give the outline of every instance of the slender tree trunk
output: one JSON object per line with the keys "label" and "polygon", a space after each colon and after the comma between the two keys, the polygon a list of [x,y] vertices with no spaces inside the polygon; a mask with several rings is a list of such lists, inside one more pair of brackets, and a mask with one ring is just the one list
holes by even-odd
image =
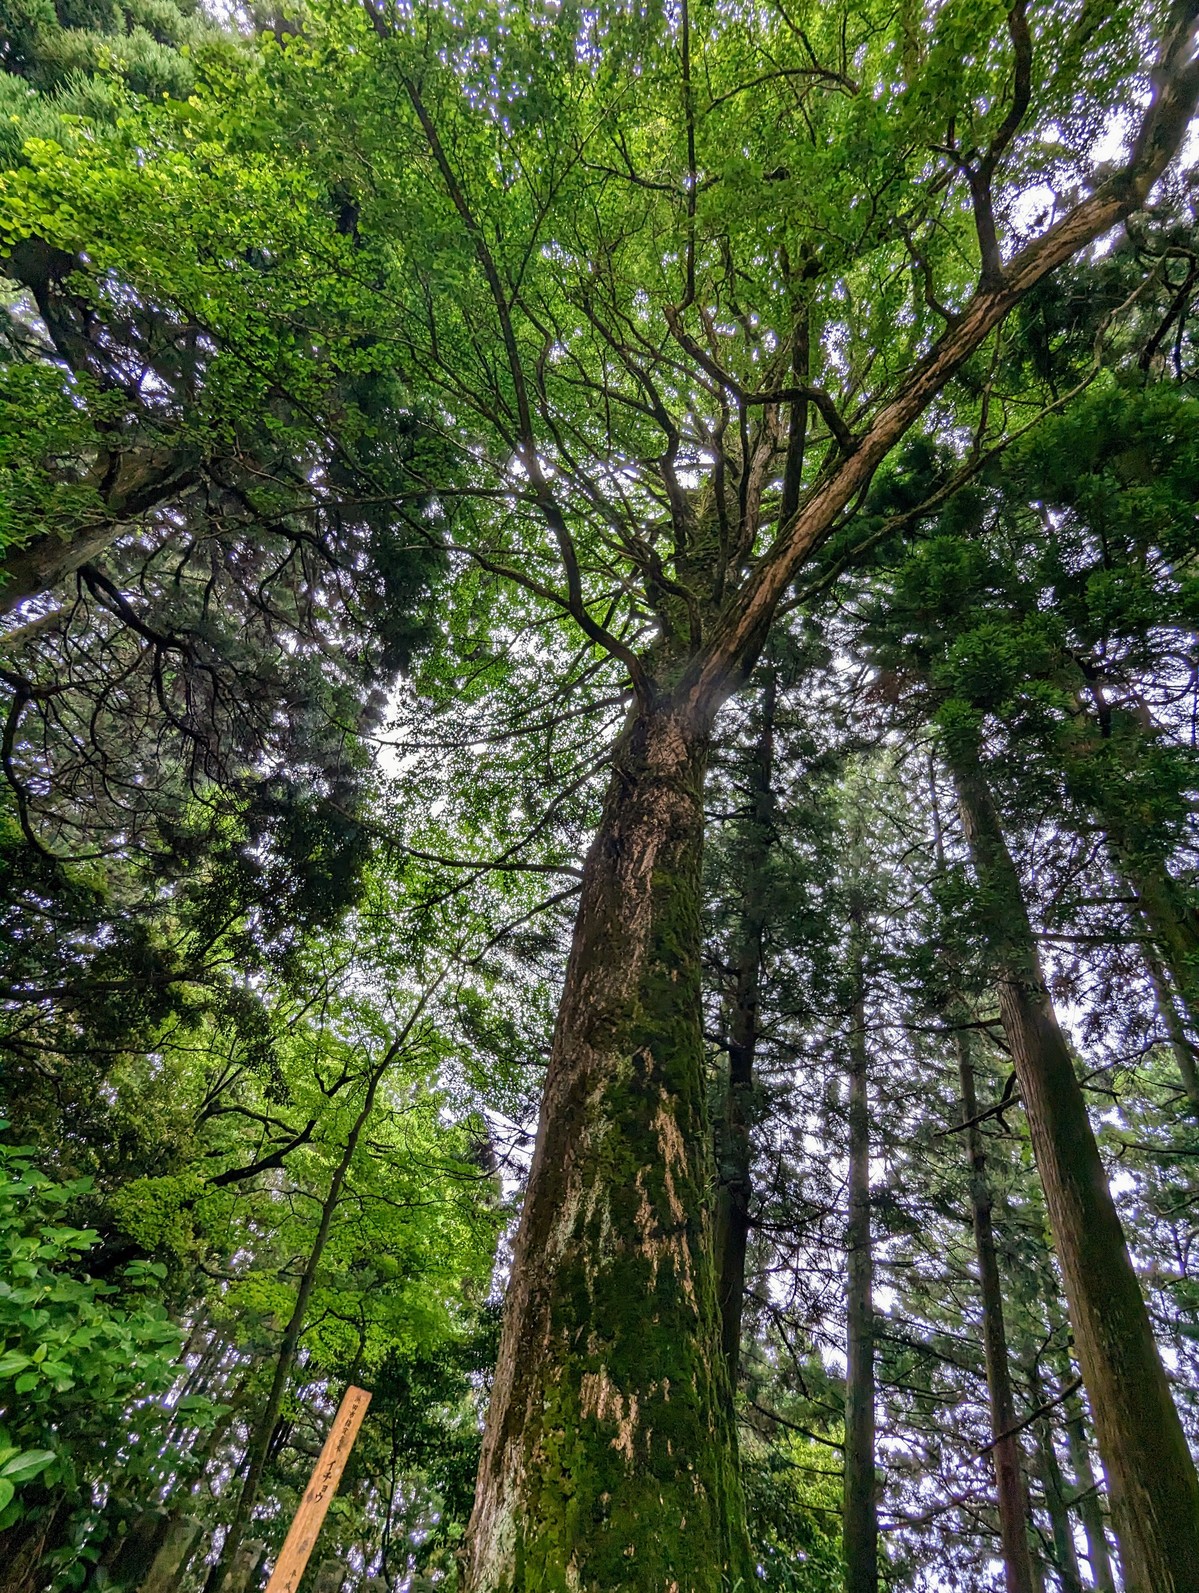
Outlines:
{"label": "slender tree trunk", "polygon": [[[1091,1584],[1105,1593],[1114,1593],[1114,1577],[1106,1534],[1104,1502],[1093,1469],[1083,1399],[1076,1390],[1066,1394],[1061,1403],[1062,1422],[1074,1484],[1072,1492],[1063,1481],[1061,1491],[1069,1509],[1076,1512],[1084,1527]],[[1069,1386],[1076,1377],[1077,1365],[1067,1347],[1069,1336],[1060,1296],[1050,1284],[1044,1295],[1048,1322],[1053,1335],[1063,1346],[1053,1356],[1054,1375],[1063,1386]],[[1078,1557],[1074,1549],[1074,1563],[1077,1573]]]}
{"label": "slender tree trunk", "polygon": [[1092,1463],[1082,1403],[1075,1395],[1065,1404],[1067,1445],[1075,1481],[1077,1508],[1085,1531],[1091,1582],[1099,1593],[1115,1593],[1115,1582],[1105,1528],[1103,1507]]}
{"label": "slender tree trunk", "polygon": [[713,1177],[700,1003],[700,910],[703,782],[711,724],[668,704],[635,710],[619,742],[599,831],[586,859],[579,910],[549,1066],[534,1157],[518,1235],[464,1566],[464,1593],[611,1593],[711,1593],[752,1583],[737,1471],[729,1384],[721,1348],[709,1191]]}
{"label": "slender tree trunk", "polygon": [[1082,1583],[1069,1513],[1064,1477],[1054,1444],[1051,1425],[1047,1419],[1037,1424],[1041,1430],[1037,1436],[1038,1461],[1051,1528],[1054,1550],[1054,1562],[1063,1593],[1082,1593]]}
{"label": "slender tree trunk", "polygon": [[[1040,1544],[1041,1533],[1037,1530],[1035,1534],[1038,1541],[1038,1546],[1031,1554],[1033,1586],[1034,1593],[1047,1593],[1046,1572],[1046,1566],[1047,1562]],[[1030,1512],[1030,1524],[1034,1521]]]}
{"label": "slender tree trunk", "polygon": [[1068,787],[1081,806],[1090,809],[1102,828],[1115,874],[1135,898],[1142,929],[1142,945],[1159,1015],[1166,1030],[1190,1107],[1199,1112],[1199,1071],[1192,1037],[1199,1012],[1199,912],[1169,871],[1159,849],[1149,845],[1141,815],[1127,800],[1127,778],[1161,734],[1149,715],[1110,706],[1093,683],[1089,683],[1076,697],[1069,748],[1063,762]]}
{"label": "slender tree trunk", "polygon": [[302,1334],[307,1312],[335,1213],[362,1132],[372,1112],[378,1087],[396,1051],[394,1045],[370,1074],[361,1109],[353,1123],[321,1209],[319,1225],[300,1282],[293,1311],[283,1335],[267,1400],[253,1427],[246,1456],[246,1474],[233,1517],[219,1555],[209,1571],[203,1593],[218,1593],[227,1572],[232,1568],[250,1522]]}
{"label": "slender tree trunk", "polygon": [[1117,871],[1132,890],[1145,931],[1142,944],[1162,1021],[1169,1035],[1190,1104],[1199,1108],[1199,1088],[1194,1051],[1186,1036],[1187,1023],[1193,1030],[1199,1015],[1199,914],[1159,856],[1147,857],[1136,833],[1128,835],[1129,815],[1116,813],[1113,799],[1101,815]]}
{"label": "slender tree trunk", "polygon": [[[992,1438],[991,1459],[996,1481],[996,1495],[1007,1593],[1042,1593],[1043,1578],[1032,1556],[1029,1540],[1030,1505],[1016,1422],[1004,1306],[993,1220],[993,1202],[984,1138],[977,1119],[979,1114],[976,1080],[965,1003],[955,994],[947,1015],[952,1028],[958,1065],[964,1139],[970,1168],[971,1213],[983,1315],[983,1342]],[[934,761],[930,753],[930,789],[935,853],[939,871],[946,867]]]}
{"label": "slender tree trunk", "polygon": [[728,1078],[723,1115],[717,1140],[716,1246],[722,1343],[731,1388],[735,1388],[738,1378],[751,1193],[751,1140],[754,1069],[759,1029],[760,978],[766,910],[768,860],[773,841],[772,786],[777,675],[773,668],[766,668],[761,696],[759,729],[749,770],[750,813],[743,850],[738,853],[744,880],[735,959],[735,980],[728,1029]]}
{"label": "slender tree trunk", "polygon": [[846,1593],[878,1593],[878,1526],[876,1466],[873,1275],[870,1188],[870,1133],[864,966],[860,927],[855,923],[854,934],[857,985],[850,1036],[849,1153],[849,1217],[847,1243],[847,1364],[843,1522]]}
{"label": "slender tree trunk", "polygon": [[1196,1065],[1196,1058],[1182,1018],[1176,993],[1177,988],[1168,977],[1157,949],[1157,944],[1151,927],[1146,923],[1146,935],[1142,944],[1159,1019],[1166,1031],[1191,1112],[1199,1112],[1199,1070]]}
{"label": "slender tree trunk", "polygon": [[1199,1593],[1199,1480],[1173,1402],[1067,1046],[1048,995],[1019,880],[1000,827],[975,744],[959,733],[948,748],[967,836],[990,922],[1002,1021],[1019,1082],[1063,1278],[1079,1362],[1092,1405],[1124,1552],[1128,1593]]}
{"label": "slender tree trunk", "polygon": [[983,1343],[993,1441],[991,1455],[994,1470],[1007,1593],[1034,1593],[1034,1578],[1027,1531],[1028,1500],[1018,1440],[1005,1326],[1004,1307],[992,1218],[993,1205],[983,1136],[977,1123],[978,1107],[974,1068],[966,1031],[959,1027],[955,1032],[966,1143],[971,1171],[971,1208],[983,1314]]}
{"label": "slender tree trunk", "polygon": [[[1066,1488],[1054,1441],[1052,1417],[1046,1414],[1033,1424],[1037,1473],[1041,1484],[1050,1525],[1053,1548],[1053,1566],[1057,1573],[1064,1593],[1082,1593],[1082,1584],[1069,1514]],[[1029,1354],[1028,1367],[1030,1395],[1036,1408],[1045,1402],[1045,1390],[1040,1376],[1035,1350]]]}

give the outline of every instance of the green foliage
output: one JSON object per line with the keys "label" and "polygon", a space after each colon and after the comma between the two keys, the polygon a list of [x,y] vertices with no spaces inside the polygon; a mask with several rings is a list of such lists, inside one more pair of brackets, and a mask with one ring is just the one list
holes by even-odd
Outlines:
{"label": "green foliage", "polygon": [[[26,1510],[30,1484],[37,1482],[35,1508],[50,1490],[78,1503],[108,1461],[110,1481],[118,1483],[122,1436],[131,1402],[151,1401],[171,1387],[183,1336],[153,1294],[166,1272],[162,1266],[142,1262],[126,1268],[123,1289],[92,1279],[82,1270],[98,1235],[70,1224],[69,1213],[93,1192],[91,1179],[56,1183],[38,1171],[29,1147],[0,1147],[0,1451],[0,1531],[18,1521]],[[147,1420],[144,1442],[152,1446],[155,1422]]]}
{"label": "green foliage", "polygon": [[[11,1153],[13,1265],[31,1269],[1,1364],[14,1388],[0,1455],[0,1522],[86,1490],[98,1454],[126,1469],[77,1536],[92,1554],[125,1505],[197,1497],[209,1543],[264,1395],[366,1074],[420,999],[427,1021],[386,1079],[321,1256],[255,1528],[277,1538],[348,1376],[374,1387],[373,1411],[328,1530],[400,1579],[416,1567],[448,1578],[469,1505],[494,1313],[486,1300],[503,1204],[493,1135],[531,1124],[567,945],[563,919],[607,772],[603,751],[628,708],[626,660],[595,640],[600,621],[669,685],[777,530],[784,429],[807,403],[739,400],[789,382],[801,324],[815,381],[857,431],[959,312],[978,278],[978,242],[962,172],[1000,128],[1012,98],[1011,8],[999,1],[691,8],[685,83],[678,21],[653,8],[379,8],[322,0],[245,38],[170,0],[14,0],[0,24],[0,247],[12,276],[0,362],[0,543],[16,551],[99,536],[101,587],[70,578],[6,664],[9,798],[2,813],[5,1093],[33,1152]],[[889,1503],[944,1508],[964,1570],[916,1517],[894,1562],[910,1580],[988,1575],[974,1292],[943,1019],[951,993],[987,1004],[984,951],[997,923],[960,861],[930,870],[924,736],[987,750],[1015,824],[1053,814],[1035,885],[1048,924],[1094,937],[1072,882],[1111,892],[1102,866],[1064,854],[1101,819],[1123,860],[1186,885],[1196,768],[1177,713],[1149,732],[1131,689],[1093,734],[1086,689],[1164,680],[1198,616],[1196,399],[1157,380],[1164,348],[1183,374],[1188,239],[1150,217],[1151,262],[1129,240],[1030,298],[832,533],[770,654],[781,690],[778,791],[753,813],[742,788],[755,708],[727,710],[707,793],[731,826],[707,854],[708,1033],[677,1021],[676,983],[699,990],[697,880],[663,909],[657,957],[628,1046],[670,1053],[697,1160],[746,893],[764,910],[763,1068],[756,1092],[754,1351],[837,1339],[848,909],[874,918],[879,1164],[873,1211],[894,1309],[880,1343]],[[1143,7],[1034,6],[1032,105],[997,177],[1008,245],[1027,197],[1098,180],[1085,153],[1136,97]],[[838,1477],[823,1445],[746,1440],[745,1481],[764,1586],[813,1592],[839,1584]],[[1178,1249],[1176,1164],[1191,1142],[1161,1129],[1160,1051],[1138,1072],[1144,1027],[1092,990],[1079,1007],[1111,1024],[1112,1116],[1162,1152],[1132,1208],[1148,1255]],[[1008,1268],[1023,1337],[1069,1352],[1046,1307],[1044,1224],[1015,1107],[997,1117]],[[619,1259],[617,1372],[633,1383],[649,1352],[691,1381],[690,1350],[645,1321],[648,1284],[630,1243]],[[1088,371],[1099,325],[1150,272],[1153,280],[1111,335],[1130,359],[1005,450],[998,444]],[[622,1232],[633,1235],[646,1149],[631,1090],[610,1105]],[[578,1469],[549,1478],[563,1515],[625,1473],[620,1453],[580,1440]],[[219,1431],[180,1403],[165,1435],[145,1415],[171,1374],[230,1415]],[[826,481],[839,455],[825,412],[811,411],[801,491]],[[802,1364],[822,1426],[836,1433],[837,1377]],[[567,1284],[581,1365],[595,1308],[584,1277]],[[129,507],[113,489],[125,465],[143,486],[165,460],[177,473]],[[1191,1278],[1160,1287],[1187,1355]],[[654,1463],[684,1491],[667,1399]],[[1144,996],[1133,932],[1121,924],[1126,1001]],[[541,459],[565,532],[552,530],[530,478]],[[740,545],[737,516],[756,490],[765,507]],[[192,1331],[172,1374],[170,1311]],[[385,712],[389,784],[370,772]],[[154,1465],[126,1463],[133,1420]],[[979,1074],[998,1096],[1003,1060],[989,1052]],[[954,1471],[969,1476],[971,1515],[953,1504]],[[689,1215],[703,1228],[707,1190],[695,1179]],[[563,578],[563,536],[577,561],[578,595]],[[1122,1107],[1126,1078],[1154,1104]]]}
{"label": "green foliage", "polygon": [[71,88],[84,75],[108,75],[126,84],[133,92],[154,99],[167,95],[184,98],[196,82],[192,57],[218,35],[196,0],[13,0],[0,23],[0,66],[44,92]]}
{"label": "green foliage", "polygon": [[741,1457],[748,1523],[761,1586],[768,1593],[838,1593],[844,1584],[845,1569],[840,1542],[842,1474],[836,1463],[836,1450],[795,1434],[786,1434],[765,1445],[759,1438],[743,1443]]}

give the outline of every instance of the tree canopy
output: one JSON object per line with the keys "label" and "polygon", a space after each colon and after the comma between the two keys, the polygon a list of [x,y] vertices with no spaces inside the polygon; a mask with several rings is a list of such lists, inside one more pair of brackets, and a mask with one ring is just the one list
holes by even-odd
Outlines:
{"label": "tree canopy", "polygon": [[1198,581],[1199,395],[1191,303],[1199,272],[1191,123],[1199,97],[1199,8],[1189,0],[990,0],[450,6],[343,0],[232,8],[182,0],[18,0],[0,24],[0,1593],[89,1589],[242,1593],[264,1586],[346,1386],[373,1398],[303,1585],[314,1592],[594,1593],[1199,1590],[1199,1298],[1194,1253],[1199,1102]]}

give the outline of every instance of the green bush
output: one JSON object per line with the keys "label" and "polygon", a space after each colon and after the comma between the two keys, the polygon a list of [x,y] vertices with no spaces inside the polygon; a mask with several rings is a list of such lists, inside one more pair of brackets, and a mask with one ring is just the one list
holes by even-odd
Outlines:
{"label": "green bush", "polygon": [[[162,1266],[138,1262],[125,1269],[121,1287],[95,1280],[83,1271],[83,1260],[98,1238],[94,1231],[70,1225],[68,1211],[93,1191],[90,1178],[55,1183],[35,1167],[29,1147],[0,1147],[0,1530],[16,1522],[46,1489],[80,1501],[91,1469],[128,1429],[128,1410],[164,1392],[173,1380],[183,1335],[160,1304],[137,1300],[136,1289],[165,1274]],[[31,1482],[40,1485],[31,1499],[28,1492]]]}

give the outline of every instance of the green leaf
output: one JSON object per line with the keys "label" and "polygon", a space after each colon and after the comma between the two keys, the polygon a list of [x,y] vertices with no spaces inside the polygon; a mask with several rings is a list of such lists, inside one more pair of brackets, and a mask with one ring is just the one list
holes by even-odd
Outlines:
{"label": "green leaf", "polygon": [[33,1450],[20,1453],[0,1467],[0,1479],[6,1479],[12,1483],[27,1481],[43,1472],[56,1458],[55,1452],[47,1450]]}

